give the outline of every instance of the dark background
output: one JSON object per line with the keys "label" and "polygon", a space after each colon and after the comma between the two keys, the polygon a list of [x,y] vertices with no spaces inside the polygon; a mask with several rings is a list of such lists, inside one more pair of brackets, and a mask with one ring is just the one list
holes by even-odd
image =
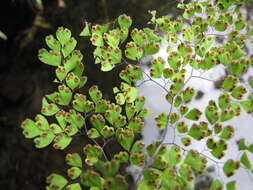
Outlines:
{"label": "dark background", "polygon": [[35,149],[32,140],[25,139],[22,134],[20,127],[21,122],[26,118],[32,118],[40,112],[42,96],[53,91],[55,87],[52,82],[54,79],[54,68],[41,63],[37,58],[37,53],[40,48],[46,47],[44,39],[46,35],[54,34],[59,26],[63,26],[69,28],[78,42],[78,47],[84,55],[86,70],[85,72],[88,77],[89,82],[88,86],[93,84],[97,84],[107,97],[111,98],[111,90],[118,82],[116,78],[120,68],[117,70],[106,74],[99,71],[99,66],[94,65],[92,54],[93,49],[90,45],[88,39],[80,39],[79,34],[84,26],[84,21],[95,23],[105,23],[116,18],[121,14],[125,13],[131,16],[134,22],[134,27],[144,27],[150,18],[149,10],[157,10],[159,15],[163,15],[169,13],[177,13],[176,1],[162,0],[69,0],[62,1],[54,0],[43,0],[43,7],[37,7],[34,0],[2,0],[0,6],[1,22],[0,30],[5,33],[8,38],[7,40],[0,39],[0,189],[11,190],[35,190],[45,189],[45,179],[50,173],[55,172],[66,174],[66,166],[64,159],[67,152],[80,152],[85,142],[84,136],[76,137],[69,148],[64,151],[56,151],[51,146],[41,150]]}

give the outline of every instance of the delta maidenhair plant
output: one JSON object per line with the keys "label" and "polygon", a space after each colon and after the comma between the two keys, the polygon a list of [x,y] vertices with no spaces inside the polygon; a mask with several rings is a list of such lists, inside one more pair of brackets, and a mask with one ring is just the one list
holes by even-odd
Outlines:
{"label": "delta maidenhair plant", "polygon": [[[87,23],[79,36],[88,37],[95,48],[94,53],[94,63],[101,65],[101,71],[109,72],[119,65],[126,65],[119,75],[121,85],[111,89],[115,97],[114,103],[106,99],[97,85],[89,87],[87,94],[80,93],[80,89],[86,86],[87,78],[84,74],[84,65],[82,52],[75,50],[77,42],[68,29],[61,27],[56,31],[56,36],[50,35],[45,38],[48,49],[40,49],[38,57],[41,62],[55,67],[56,78],[54,82],[58,83],[58,89],[43,98],[41,113],[36,116],[34,120],[26,119],[21,126],[25,137],[34,140],[36,148],[44,148],[51,144],[55,149],[62,150],[66,148],[77,134],[83,134],[91,143],[82,145],[84,154],[70,153],[66,154],[66,162],[70,167],[67,172],[68,177],[53,173],[47,179],[47,190],[79,190],[83,189],[98,190],[125,190],[134,185],[134,189],[143,190],[193,190],[195,179],[198,174],[205,174],[209,159],[216,161],[224,157],[229,146],[229,140],[234,136],[235,130],[234,126],[228,125],[224,122],[240,116],[241,112],[253,114],[253,78],[243,82],[243,77],[253,66],[252,46],[253,24],[247,21],[241,7],[248,1],[232,0],[206,0],[196,1],[186,4],[180,1],[177,7],[184,10],[183,15],[174,20],[168,16],[157,17],[155,11],[151,11],[150,28],[131,28],[132,20],[128,15],[121,15],[112,23],[101,25]],[[138,137],[145,125],[144,119],[150,112],[145,106],[145,97],[139,97],[135,83],[142,80],[144,75],[168,93],[165,98],[171,111],[160,113],[154,118],[157,126],[161,131],[161,137],[151,144],[146,145]],[[195,107],[189,109],[188,105],[196,94],[196,90],[187,84],[193,76],[192,70],[205,71],[209,70],[217,66],[222,66],[230,72],[224,79],[220,85],[221,91],[219,98],[209,100],[202,111]],[[238,144],[238,149],[243,152],[239,158],[230,158],[224,162],[223,171],[228,178],[235,174],[240,167],[252,172],[249,154],[253,153],[253,144],[247,143],[245,139],[239,139]],[[166,44],[168,57],[161,57],[153,58],[148,73],[144,71],[140,65],[140,59],[147,55],[153,55],[158,52],[162,43]],[[232,180],[225,184],[218,178],[211,183],[210,190],[236,190],[236,181]],[[136,166],[142,168],[132,185],[126,178],[126,166]],[[181,143],[165,143],[165,137],[169,127],[174,130],[176,134],[184,134],[181,139]],[[189,144],[203,140],[212,156],[208,156],[196,150],[188,148]],[[112,156],[105,151],[108,142],[113,139],[123,149]],[[165,79],[169,87],[157,83],[154,79]],[[222,36],[223,42],[217,42],[216,36]],[[186,71],[186,66],[192,68]],[[186,78],[188,71],[190,76]]]}

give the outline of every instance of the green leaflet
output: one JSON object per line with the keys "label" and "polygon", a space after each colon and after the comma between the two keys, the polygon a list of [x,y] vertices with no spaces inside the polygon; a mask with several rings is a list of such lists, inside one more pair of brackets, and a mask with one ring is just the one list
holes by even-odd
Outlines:
{"label": "green leaflet", "polygon": [[106,60],[102,62],[101,65],[101,71],[108,72],[106,71],[111,71],[114,67],[113,63],[112,65],[108,60]]}
{"label": "green leaflet", "polygon": [[98,33],[92,33],[92,35],[90,39],[90,40],[94,46],[96,46],[100,47],[104,46],[104,43],[102,34]]}
{"label": "green leaflet", "polygon": [[193,97],[196,93],[195,89],[190,87],[187,87],[183,92],[183,100],[186,104],[187,103],[191,101]]}
{"label": "green leaflet", "polygon": [[[125,103],[125,97],[123,93],[118,93],[115,97],[116,103],[120,105],[124,105]],[[129,112],[128,111],[128,113],[129,113]]]}
{"label": "green leaflet", "polygon": [[100,100],[102,99],[102,92],[97,88],[99,87],[95,85],[93,86],[89,89],[89,94],[94,103],[96,103]]}
{"label": "green leaflet", "polygon": [[53,123],[51,124],[50,125],[50,129],[54,134],[58,134],[63,132],[62,128],[58,125],[54,123]]}
{"label": "green leaflet", "polygon": [[250,77],[248,80],[248,82],[251,88],[253,89],[253,77]]}
{"label": "green leaflet", "polygon": [[195,108],[191,109],[185,116],[185,118],[190,119],[188,120],[198,121],[200,118],[202,114],[202,113],[199,109]]}
{"label": "green leaflet", "polygon": [[112,137],[110,136],[114,135],[115,131],[114,133],[114,128],[113,127],[109,127],[105,125],[100,132],[105,138]]}
{"label": "green leaflet", "polygon": [[180,105],[180,114],[183,115],[188,112],[189,108],[186,106],[182,105],[181,107]]}
{"label": "green leaflet", "polygon": [[220,137],[221,138],[226,140],[230,140],[234,135],[235,130],[233,126],[229,125],[227,126],[223,129],[221,134]]}
{"label": "green leaflet", "polygon": [[218,190],[223,189],[223,184],[217,179],[213,181],[211,185],[210,190]]}
{"label": "green leaflet", "polygon": [[120,86],[121,91],[124,93],[126,100],[127,103],[132,103],[137,97],[138,93],[138,89],[129,85],[126,83],[122,82]]}
{"label": "green leaflet", "polygon": [[76,134],[77,132],[78,134],[78,128],[76,126],[72,125],[67,125],[65,129],[64,128],[65,133],[69,136],[72,136]]}
{"label": "green leaflet", "polygon": [[142,130],[144,126],[144,123],[141,118],[137,117],[133,117],[135,118],[132,118],[129,122],[127,127],[133,131],[135,133],[140,133]]}
{"label": "green leaflet", "polygon": [[170,150],[168,150],[168,146],[165,144],[163,145],[162,145],[156,155],[155,155],[153,163],[156,168],[164,169],[169,167],[168,166],[174,167],[172,166],[174,166],[181,162],[182,158],[182,149],[175,145],[171,146]]}
{"label": "green leaflet", "polygon": [[247,169],[251,169],[251,163],[246,152],[245,151],[241,157],[240,161]]}
{"label": "green leaflet", "polygon": [[169,29],[170,25],[169,27],[170,17],[168,16],[162,16],[164,17],[157,18],[155,21],[158,26],[160,30],[164,31]]}
{"label": "green leaflet", "polygon": [[133,40],[137,45],[141,47],[144,46],[148,39],[148,37],[146,33],[141,30],[139,30],[136,28],[132,30],[131,35],[131,36]]}
{"label": "green leaflet", "polygon": [[170,51],[168,58],[168,62],[172,69],[177,70],[178,70],[181,65],[182,59],[182,58],[178,52],[174,51],[172,51],[171,53]]}
{"label": "green leaflet", "polygon": [[224,94],[220,94],[218,101],[219,99],[219,106],[222,110],[225,109],[229,108],[229,107],[231,103],[231,99],[229,95],[226,93],[222,93]]}
{"label": "green leaflet", "polygon": [[102,34],[106,32],[108,30],[109,26],[108,24],[103,25],[99,25],[97,24],[93,26],[92,27],[92,34]]}
{"label": "green leaflet", "polygon": [[114,177],[117,173],[120,167],[120,164],[118,160],[111,159],[113,160],[109,161],[105,161],[107,162],[100,161],[99,160],[95,166],[101,173],[103,173],[104,176],[108,176],[109,178],[109,176]]}
{"label": "green leaflet", "polygon": [[228,75],[223,82],[222,86],[225,90],[230,91],[232,91],[236,86],[236,85],[239,81],[240,80],[236,77],[232,75]]}
{"label": "green leaflet", "polygon": [[161,143],[162,142],[156,141],[158,142],[153,143],[149,145],[148,145],[146,149],[147,149],[147,152],[149,156],[153,156],[153,154],[154,154]]}
{"label": "green leaflet", "polygon": [[121,71],[119,75],[121,79],[130,84],[133,82],[135,82],[142,79],[142,71],[140,67],[138,66],[131,66],[130,64],[128,65],[127,65],[125,69]]}
{"label": "green leaflet", "polygon": [[130,27],[132,23],[132,19],[128,16],[124,14],[122,16],[121,14],[118,18],[118,22],[121,28],[124,27],[129,28]]}
{"label": "green leaflet", "polygon": [[187,146],[191,145],[191,138],[187,137],[182,137],[181,140],[182,144],[187,147]]}
{"label": "green leaflet", "polygon": [[65,159],[67,164],[71,166],[74,166],[82,168],[82,160],[79,154],[77,153],[69,153],[67,154]]}
{"label": "green leaflet", "polygon": [[62,45],[64,44],[71,39],[71,31],[69,29],[61,27],[59,27],[56,32],[56,36],[59,41],[61,44]]}
{"label": "green leaflet", "polygon": [[58,134],[54,140],[55,143],[54,143],[53,147],[56,149],[62,150],[66,148],[70,143],[72,141],[72,137],[68,136],[64,134],[59,134],[59,136]]}
{"label": "green leaflet", "polygon": [[242,96],[247,93],[247,89],[243,86],[242,85],[235,87],[232,91],[231,96],[236,99],[240,100],[244,97]]}
{"label": "green leaflet", "polygon": [[223,167],[223,171],[226,176],[229,177],[233,176],[235,172],[235,170],[238,170],[240,166],[239,162],[235,162],[234,160],[230,159],[228,160],[227,160]]}
{"label": "green leaflet", "polygon": [[[104,113],[106,111],[106,107],[109,103],[110,102],[104,99],[102,99],[96,103],[95,107],[95,111],[99,113]],[[94,108],[93,109],[94,105],[93,102],[90,102],[90,105],[93,105],[89,107],[89,110],[93,110]]]}
{"label": "green leaflet", "polygon": [[59,52],[55,52],[51,50],[51,51],[48,52],[45,48],[43,48],[39,50],[38,56],[39,60],[46,64],[53,66],[59,66],[61,63],[61,56]]}
{"label": "green leaflet", "polygon": [[110,124],[114,125],[116,123],[117,119],[120,115],[121,111],[121,107],[112,103],[112,104],[107,105],[107,108],[104,115],[105,115],[105,117]]}
{"label": "green leaflet", "polygon": [[128,188],[128,183],[125,178],[125,177],[119,174],[115,175],[117,176],[112,177],[108,177],[105,182],[104,186],[106,189],[117,190],[127,190]]}
{"label": "green leaflet", "polygon": [[212,37],[210,36],[208,37],[203,40],[202,47],[205,48],[206,51],[209,50],[215,41],[216,40]]}
{"label": "green leaflet", "polygon": [[162,39],[157,35],[156,36],[155,31],[149,28],[144,28],[143,31],[145,32],[149,39],[149,40],[153,41],[152,40],[154,41],[158,41]]}
{"label": "green leaflet", "polygon": [[215,134],[217,134],[221,132],[223,128],[223,125],[220,123],[216,123],[214,126],[214,130]]}
{"label": "green leaflet", "polygon": [[125,106],[126,114],[129,121],[132,117],[133,117],[136,112],[136,105],[135,107],[134,103],[127,103]]}
{"label": "green leaflet", "polygon": [[36,123],[35,123],[40,130],[45,131],[49,130],[49,124],[47,120],[47,118],[40,114],[36,115],[35,119]]}
{"label": "green leaflet", "polygon": [[86,37],[84,36],[90,36],[91,35],[90,32],[89,25],[86,21],[85,26],[82,31],[79,35],[82,36]]}
{"label": "green leaflet", "polygon": [[140,152],[145,148],[145,144],[141,141],[140,140],[136,141],[133,145],[133,146],[131,150],[132,153]]}
{"label": "green leaflet", "polygon": [[169,123],[173,124],[178,121],[179,117],[179,115],[177,113],[173,112],[172,111],[169,115]]}
{"label": "green leaflet", "polygon": [[208,105],[205,109],[205,115],[210,124],[214,124],[219,120],[219,116],[218,107],[215,102],[214,100],[210,100]]}
{"label": "green leaflet", "polygon": [[144,48],[144,53],[148,55],[152,55],[158,53],[160,49],[160,44],[155,42],[154,40],[149,41],[151,42],[146,43],[146,46]]}
{"label": "green leaflet", "polygon": [[235,21],[236,30],[243,30],[246,26],[245,20],[244,20],[241,18]]}
{"label": "green leaflet", "polygon": [[245,112],[250,113],[252,113],[253,111],[253,100],[247,100],[240,102],[240,103],[242,107],[245,111]]}
{"label": "green leaflet", "polygon": [[79,183],[73,183],[75,184],[71,184],[66,186],[66,190],[82,190],[82,189]]}
{"label": "green leaflet", "polygon": [[134,139],[134,135],[133,131],[129,129],[125,129],[119,128],[116,132],[116,134],[118,141],[123,148],[128,151],[129,151]]}
{"label": "green leaflet", "polygon": [[62,81],[66,78],[67,74],[67,70],[62,66],[58,66],[58,68],[56,70],[56,75],[59,80]]}
{"label": "green leaflet", "polygon": [[147,109],[145,107],[142,111],[141,109],[141,112],[137,115],[142,118],[146,117],[152,113]]}
{"label": "green leaflet", "polygon": [[142,110],[145,103],[146,102],[146,98],[143,96],[139,96],[141,97],[137,97],[135,103],[137,113],[138,112]]}
{"label": "green leaflet", "polygon": [[175,108],[176,107],[179,107],[181,104],[183,100],[181,95],[177,95],[179,96],[176,96],[174,103]]}
{"label": "green leaflet", "polygon": [[[235,61],[231,62],[231,65],[230,63],[229,67],[234,74],[239,75],[245,74],[247,71],[250,63],[249,59],[242,59],[239,61]],[[241,50],[237,50],[236,54],[235,52],[234,55],[235,56],[240,56],[238,57],[244,56],[244,52]]]}
{"label": "green leaflet", "polygon": [[194,123],[191,127],[188,133],[188,135],[197,140],[200,140],[210,135],[211,135],[212,131],[209,129],[208,124],[208,123],[201,121],[203,122],[198,123],[200,124],[196,124]]}
{"label": "green leaflet", "polygon": [[212,150],[211,152],[213,156],[214,156],[219,159],[220,159],[225,156],[225,155],[224,151],[227,150],[227,146],[228,146],[225,140],[221,139],[217,142],[216,142],[211,138],[212,139],[208,139],[207,143],[207,147]]}
{"label": "green leaflet", "polygon": [[228,23],[226,21],[222,20],[217,20],[215,23],[214,27],[216,28],[214,29],[220,32],[223,32],[228,29]]}
{"label": "green leaflet", "polygon": [[195,177],[194,173],[191,167],[189,166],[191,165],[186,164],[182,164],[180,167],[179,172],[182,177],[185,181],[192,181],[196,178]]}
{"label": "green leaflet", "polygon": [[133,60],[138,60],[142,57],[143,53],[143,48],[138,46],[137,45],[135,42],[130,42],[126,44],[125,54],[128,59]]}
{"label": "green leaflet", "polygon": [[108,33],[104,33],[103,37],[105,41],[106,41],[109,46],[114,47],[118,47],[118,46],[120,42],[120,35],[119,31],[120,33],[119,29],[113,29],[115,30],[110,30]]}
{"label": "green leaflet", "polygon": [[50,189],[54,189],[54,187],[58,187],[57,189],[61,190],[62,189],[66,186],[68,182],[63,176],[53,173],[53,175],[52,173],[49,177],[48,175],[46,182],[50,185],[46,187]]}
{"label": "green leaflet", "polygon": [[42,102],[42,106],[41,113],[47,116],[51,116],[58,112],[60,110],[57,105],[52,103],[50,105],[47,101],[46,98],[43,98]]}
{"label": "green leaflet", "polygon": [[129,31],[128,28],[124,27],[120,28],[120,32],[119,30],[120,34],[120,39],[122,42],[126,40],[128,36]]}
{"label": "green leaflet", "polygon": [[160,129],[163,129],[167,127],[168,121],[168,116],[164,113],[160,113],[162,114],[157,115],[155,119],[157,127]]}
{"label": "green leaflet", "polygon": [[185,163],[189,165],[195,170],[199,172],[204,172],[204,171],[206,167],[207,162],[206,158],[205,158],[201,156],[200,155],[196,150],[190,150],[187,154],[185,159],[184,162]]}
{"label": "green leaflet", "polygon": [[124,152],[123,151],[119,152],[119,153],[114,155],[114,159],[118,160],[120,163],[127,163],[129,158],[129,156],[127,152]]}
{"label": "green leaflet", "polygon": [[236,181],[232,181],[226,184],[227,190],[236,190]]}
{"label": "green leaflet", "polygon": [[194,9],[192,8],[188,8],[188,10],[187,8],[183,14],[183,17],[186,19],[188,19],[193,16],[194,16]]}
{"label": "green leaflet", "polygon": [[90,166],[92,166],[96,164],[96,162],[97,164],[102,155],[102,148],[100,146],[96,145],[87,144],[83,149],[83,150],[86,155],[85,163]]}
{"label": "green leaflet", "polygon": [[55,39],[53,35],[48,35],[50,36],[46,36],[45,40],[47,45],[48,45],[48,47],[54,51],[59,52],[60,52],[61,48],[61,46],[60,42]]}
{"label": "green leaflet", "polygon": [[80,78],[77,76],[72,72],[71,72],[67,75],[66,80],[67,85],[72,89],[72,90],[78,87],[79,87],[79,86],[81,82]]}
{"label": "green leaflet", "polygon": [[142,167],[145,165],[146,159],[146,155],[142,153],[131,153],[130,157],[130,161],[132,165]]}
{"label": "green leaflet", "polygon": [[70,167],[72,168],[68,169],[67,174],[68,172],[68,176],[73,180],[76,179],[81,175],[82,171],[80,168],[76,167]]}
{"label": "green leaflet", "polygon": [[105,181],[104,178],[101,177],[100,174],[92,170],[88,169],[89,170],[86,170],[82,173],[81,178],[81,183],[86,186],[92,187],[92,186],[96,187],[101,188]]}
{"label": "green leaflet", "polygon": [[160,170],[153,168],[148,168],[148,169],[144,171],[144,179],[149,181],[152,180],[156,180],[160,178],[161,176],[162,178],[162,172]]}
{"label": "green leaflet", "polygon": [[59,87],[58,85],[58,89],[59,93],[57,93],[55,98],[55,102],[60,105],[69,105],[69,104],[72,99],[72,92],[69,88],[64,85],[60,85]]}
{"label": "green leaflet", "polygon": [[186,28],[182,30],[182,35],[184,40],[188,42],[191,42],[192,41],[194,37],[194,32],[193,34],[192,28],[188,27],[190,28]]}
{"label": "green leaflet", "polygon": [[152,66],[150,70],[150,73],[151,77],[156,78],[160,78],[163,72],[164,67],[165,63],[165,59],[164,61],[161,57],[157,57],[159,58],[153,60],[152,62]]}
{"label": "green leaflet", "polygon": [[67,113],[66,113],[65,117],[67,122],[71,124],[74,127],[72,128],[76,128],[76,130],[81,129],[84,125],[85,120],[83,116],[79,113],[72,109]]}
{"label": "green leaflet", "polygon": [[103,116],[99,114],[93,114],[90,118],[90,120],[93,126],[99,131],[101,131],[105,124],[105,120]]}
{"label": "green leaflet", "polygon": [[246,141],[243,137],[243,139],[241,139],[237,141],[238,149],[241,150],[247,150],[248,148],[247,144],[246,146]]}
{"label": "green leaflet", "polygon": [[81,63],[83,56],[79,50],[75,50],[71,53],[72,54],[65,58],[63,64],[64,65],[64,69],[68,72],[73,70],[76,66],[77,67],[78,64]]}
{"label": "green leaflet", "polygon": [[181,121],[177,123],[176,128],[177,126],[177,131],[180,133],[184,133],[188,132],[188,126],[185,121]]}
{"label": "green leaflet", "polygon": [[75,49],[77,42],[73,37],[71,39],[66,42],[62,45],[62,51],[61,49],[64,58],[65,58]]}
{"label": "green leaflet", "polygon": [[109,47],[97,47],[95,51],[94,52],[94,57],[96,57],[96,63],[101,63],[101,70],[107,72],[105,71],[109,71],[114,68],[115,64],[117,64],[121,62],[122,54],[122,50],[117,47],[113,47],[107,46]]}
{"label": "green leaflet", "polygon": [[87,131],[87,135],[90,139],[94,139],[100,137],[100,135],[98,131],[94,128],[91,128],[91,129]]}
{"label": "green leaflet", "polygon": [[22,129],[23,129],[23,133],[26,138],[33,138],[40,135],[42,132],[37,126],[34,121],[31,120],[31,119],[27,119],[23,121],[21,125]]}
{"label": "green leaflet", "polygon": [[47,146],[54,140],[55,136],[52,132],[48,131],[49,132],[44,132],[40,134],[40,136],[35,138],[34,141],[36,148],[43,148]]}

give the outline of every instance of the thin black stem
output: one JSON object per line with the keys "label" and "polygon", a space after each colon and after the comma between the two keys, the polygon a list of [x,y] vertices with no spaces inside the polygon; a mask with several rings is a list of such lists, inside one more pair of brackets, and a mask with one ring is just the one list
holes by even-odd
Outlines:
{"label": "thin black stem", "polygon": [[[110,161],[109,160],[106,155],[103,149],[104,147],[105,146],[101,147],[98,142],[94,139],[89,138],[94,142],[92,143],[94,143],[98,146],[102,148],[102,152],[104,157],[106,161]],[[84,127],[85,129],[86,135],[88,131],[86,123],[86,119],[92,114],[95,112],[92,113],[90,112],[86,115],[85,116]]]}
{"label": "thin black stem", "polygon": [[192,78],[197,78],[211,82],[216,82],[213,80],[209,79],[199,76],[192,76]]}

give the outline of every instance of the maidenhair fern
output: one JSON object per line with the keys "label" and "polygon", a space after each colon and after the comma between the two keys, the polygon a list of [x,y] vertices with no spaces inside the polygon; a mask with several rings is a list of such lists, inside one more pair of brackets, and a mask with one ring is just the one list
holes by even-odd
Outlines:
{"label": "maidenhair fern", "polygon": [[[46,37],[46,43],[48,47],[40,50],[38,56],[40,61],[54,67],[58,89],[43,98],[41,112],[33,119],[26,119],[21,126],[25,137],[33,140],[37,149],[52,145],[56,149],[64,149],[70,145],[75,135],[80,134],[91,140],[89,144],[82,145],[84,154],[70,153],[66,154],[66,162],[70,167],[67,172],[68,178],[54,173],[47,178],[47,190],[79,190],[83,189],[98,190],[106,189],[115,190],[123,190],[128,189],[133,185],[139,190],[187,190],[194,189],[194,183],[198,173],[205,175],[209,159],[216,161],[223,158],[230,147],[229,142],[236,132],[234,126],[228,125],[224,122],[240,116],[241,112],[253,113],[252,76],[248,81],[242,82],[242,76],[253,67],[253,57],[245,48],[252,48],[253,25],[247,21],[241,10],[241,6],[248,1],[230,0],[202,0],[185,4],[181,1],[177,6],[184,11],[181,18],[173,19],[169,16],[157,17],[155,11],[151,12],[150,28],[132,28],[132,19],[125,14],[120,16],[112,23],[102,25],[86,23],[79,36],[90,38],[91,43],[95,48],[94,53],[94,63],[101,65],[101,71],[109,72],[119,65],[126,65],[118,76],[122,81],[120,85],[112,89],[116,101],[107,100],[97,85],[91,86],[86,94],[82,94],[80,90],[85,86],[88,79],[84,74],[85,68],[82,53],[76,49],[77,42],[68,29],[61,27],[57,30],[56,35],[50,35]],[[151,113],[145,106],[146,97],[138,96],[138,88],[134,85],[138,81],[143,81],[144,76],[166,91],[165,99],[170,106],[170,111],[159,113],[154,119],[161,133],[161,138],[149,145],[145,145],[138,137],[146,125],[143,119]],[[209,70],[219,65],[223,65],[229,72],[220,85],[221,91],[219,98],[210,100],[204,110],[194,107],[187,107],[196,94],[196,90],[187,83],[193,78],[205,79],[194,75],[192,70],[205,71]],[[253,144],[248,144],[245,139],[239,139],[238,148],[242,153],[239,158],[229,158],[224,162],[223,171],[227,177],[231,177],[241,167],[252,173],[252,166],[248,155],[253,153]],[[147,55],[153,55],[157,53],[166,40],[168,57],[157,57],[152,60],[148,73],[143,70],[140,64],[140,59]],[[211,183],[210,190],[220,190],[225,187],[229,190],[236,190],[236,180],[225,184],[218,178]],[[126,178],[126,166],[136,166],[142,168],[141,172],[136,176],[136,181],[132,185]],[[205,155],[197,150],[186,148],[190,145],[203,139],[212,156]],[[181,143],[165,143],[165,138],[168,128],[172,128],[181,138]],[[113,139],[121,146],[122,150],[112,155],[108,154],[105,148],[108,142]],[[167,80],[168,87],[158,83],[153,79],[162,79]],[[223,43],[217,43],[216,38],[219,34],[224,37]]]}

